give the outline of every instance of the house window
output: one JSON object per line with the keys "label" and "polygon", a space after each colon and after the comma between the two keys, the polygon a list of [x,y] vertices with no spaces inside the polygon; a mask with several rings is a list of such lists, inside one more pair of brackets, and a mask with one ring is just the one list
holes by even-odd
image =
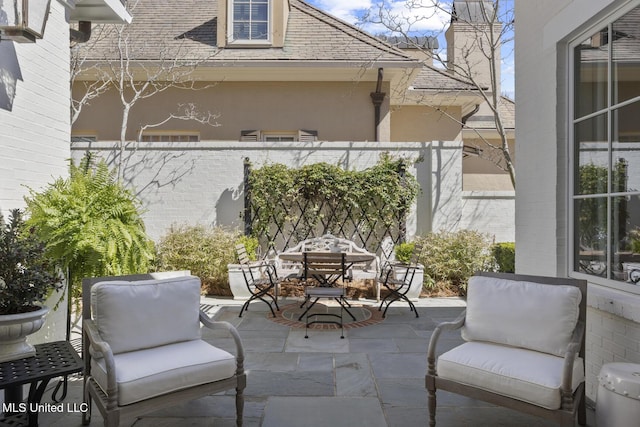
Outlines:
{"label": "house window", "polygon": [[147,134],[143,134],[141,138],[141,142],[199,142],[199,134],[192,134],[184,133],[186,134],[156,133],[149,133]]}
{"label": "house window", "polygon": [[302,130],[286,132],[260,131],[261,130],[242,130],[240,137],[240,141],[249,142],[255,142],[259,141],[268,142],[312,142],[318,140],[318,132],[314,130]]}
{"label": "house window", "polygon": [[71,142],[96,142],[98,138],[94,135],[72,135],[71,138]]}
{"label": "house window", "polygon": [[269,41],[269,0],[233,0],[231,17],[232,21],[232,37],[234,41]]}
{"label": "house window", "polygon": [[572,265],[574,272],[589,275],[591,281],[626,288],[622,283],[636,284],[635,288],[640,291],[640,119],[640,9],[640,5],[603,22],[572,45],[573,100],[571,104],[569,133],[572,144],[572,212],[571,231],[573,235]]}

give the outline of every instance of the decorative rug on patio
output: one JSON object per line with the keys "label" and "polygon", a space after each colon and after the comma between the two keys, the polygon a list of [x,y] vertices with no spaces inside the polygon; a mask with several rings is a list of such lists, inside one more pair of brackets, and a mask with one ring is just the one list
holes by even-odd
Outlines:
{"label": "decorative rug on patio", "polygon": [[[357,328],[375,324],[382,322],[382,312],[377,310],[377,306],[364,306],[353,301],[348,302],[352,305],[349,309],[356,319],[355,322],[346,311],[343,311],[343,325],[345,329]],[[267,314],[267,318],[276,323],[296,328],[305,328],[305,321],[306,315],[301,321],[297,320],[306,308],[300,308],[301,301],[281,307],[280,312],[276,311],[276,318],[272,317],[270,312]],[[332,313],[339,314],[340,310],[340,306],[336,303],[332,301],[324,301],[320,300],[312,309],[310,313]],[[339,329],[339,325],[329,324],[314,324],[309,327],[311,329]]]}

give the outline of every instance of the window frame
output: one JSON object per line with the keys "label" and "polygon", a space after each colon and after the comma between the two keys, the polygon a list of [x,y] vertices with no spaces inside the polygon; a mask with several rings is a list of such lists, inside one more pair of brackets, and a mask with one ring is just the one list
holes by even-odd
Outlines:
{"label": "window frame", "polygon": [[[582,272],[576,270],[576,237],[577,230],[575,210],[577,200],[600,197],[604,197],[607,202],[606,222],[607,226],[607,235],[606,242],[608,246],[613,241],[612,232],[612,216],[611,201],[620,195],[640,196],[640,189],[621,193],[616,192],[612,187],[614,165],[612,161],[614,121],[615,112],[627,106],[640,101],[640,96],[613,103],[614,77],[612,48],[608,48],[607,65],[607,93],[606,106],[576,118],[576,48],[587,39],[605,27],[611,37],[613,24],[632,10],[640,7],[640,0],[633,0],[627,4],[614,8],[607,14],[590,23],[587,27],[567,43],[567,68],[566,115],[567,155],[568,160],[567,181],[568,185],[567,192],[567,268],[569,276],[587,280],[592,283],[634,294],[640,294],[640,283],[636,284],[611,278],[610,267],[613,260],[612,250],[606,250],[606,264],[607,278]],[[604,114],[606,118],[608,172],[606,193],[596,193],[587,195],[577,194],[576,187],[576,175],[579,164],[577,144],[575,132],[576,124],[590,120]]]}
{"label": "window frame", "polygon": [[[234,16],[235,0],[228,0],[227,5],[229,13],[227,15],[227,37],[229,45],[237,47],[245,46],[250,47],[270,47],[273,42],[272,30],[273,26],[273,0],[266,0],[267,4],[267,39],[242,39],[234,37]],[[244,0],[248,2],[252,2],[256,0]]]}
{"label": "window frame", "polygon": [[72,143],[91,143],[96,142],[98,141],[97,134],[91,133],[78,133],[76,134],[71,134],[70,141]]}

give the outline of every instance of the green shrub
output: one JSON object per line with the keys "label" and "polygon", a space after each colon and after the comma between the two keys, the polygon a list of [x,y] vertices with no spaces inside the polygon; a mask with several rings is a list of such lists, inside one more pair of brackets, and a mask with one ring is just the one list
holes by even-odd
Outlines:
{"label": "green shrub", "polygon": [[199,277],[202,281],[203,293],[213,295],[232,296],[228,281],[228,271],[227,264],[236,262],[236,254],[235,247],[240,237],[238,231],[232,231],[219,227],[208,227],[200,225],[193,226],[183,225],[172,225],[166,235],[161,238],[157,246],[158,250],[158,268],[164,270],[190,270],[192,274]]}
{"label": "green shrub", "polygon": [[[244,245],[248,256],[251,261],[257,261],[257,250],[259,246],[259,242],[257,238],[253,237],[254,236],[241,235],[238,239],[236,243],[240,243]],[[236,256],[236,263],[238,260]]]}
{"label": "green shrub", "polygon": [[446,288],[453,294],[465,295],[468,279],[478,270],[494,270],[494,262],[490,251],[491,241],[488,235],[470,230],[461,230],[456,232],[443,231],[430,233],[416,239],[416,243],[421,243],[423,247],[419,260],[424,265],[425,285],[428,289],[436,288],[441,289]]}
{"label": "green shrub", "polygon": [[69,178],[59,178],[39,192],[30,189],[30,196],[25,198],[29,215],[26,225],[34,228],[39,238],[46,243],[46,254],[68,268],[73,297],[81,296],[81,278],[139,273],[147,273],[153,264],[154,252],[153,242],[148,237],[140,214],[141,206],[134,193],[116,180],[115,175],[103,160],[95,166],[89,154],[77,166],[71,163]]}
{"label": "green shrub", "polygon": [[492,246],[492,253],[496,261],[499,272],[514,273],[515,271],[515,242],[503,242],[501,243],[497,243]]}
{"label": "green shrub", "polygon": [[415,243],[411,242],[404,242],[406,243],[401,243],[395,246],[395,256],[396,260],[400,262],[405,264],[409,264],[412,256],[415,249]]}

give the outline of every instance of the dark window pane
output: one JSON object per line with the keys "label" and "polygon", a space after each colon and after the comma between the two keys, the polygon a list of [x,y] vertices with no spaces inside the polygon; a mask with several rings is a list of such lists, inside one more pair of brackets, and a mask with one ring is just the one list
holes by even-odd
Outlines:
{"label": "dark window pane", "polygon": [[251,17],[253,21],[264,21],[264,22],[268,21],[268,5],[266,4],[262,4],[258,5],[254,5],[251,11]]}
{"label": "dark window pane", "polygon": [[233,33],[234,37],[234,39],[245,39],[245,40],[250,38],[249,29],[249,25],[241,22],[236,22],[233,27],[234,29]]}
{"label": "dark window pane", "polygon": [[254,40],[264,40],[268,39],[267,27],[267,23],[252,23],[251,26],[251,38]]}
{"label": "dark window pane", "polygon": [[612,62],[614,85],[613,92],[614,100],[614,104],[639,96],[640,96],[640,6],[626,14],[617,21],[613,23],[612,30]]}
{"label": "dark window pane", "polygon": [[576,253],[574,257],[576,264],[574,267],[576,271],[602,276],[606,276],[607,218],[607,197],[600,197],[598,198],[592,198],[576,200],[575,205],[576,220],[575,223],[575,234],[576,238],[575,249]]}
{"label": "dark window pane", "polygon": [[235,21],[239,20],[248,21],[250,17],[250,6],[248,5],[236,5],[233,12],[234,18]]}
{"label": "dark window pane", "polygon": [[636,195],[627,197],[616,197],[612,199],[612,217],[613,225],[612,229],[613,239],[613,243],[612,264],[611,268],[612,274],[611,278],[620,281],[627,281],[640,284],[640,196]]}
{"label": "dark window pane", "polygon": [[615,165],[614,168],[615,171],[612,192],[640,191],[640,119],[640,102],[636,102],[614,110],[613,117],[613,130],[612,157]]}
{"label": "dark window pane", "polygon": [[607,107],[608,97],[608,74],[607,70],[608,56],[608,32],[606,27],[600,31],[595,33],[575,48],[575,117],[578,118]]}
{"label": "dark window pane", "polygon": [[609,159],[606,115],[604,114],[580,122],[575,125],[575,133],[574,137],[576,149],[576,162],[578,166],[575,182],[575,194],[585,195],[590,194],[602,194],[608,192],[608,177]]}

